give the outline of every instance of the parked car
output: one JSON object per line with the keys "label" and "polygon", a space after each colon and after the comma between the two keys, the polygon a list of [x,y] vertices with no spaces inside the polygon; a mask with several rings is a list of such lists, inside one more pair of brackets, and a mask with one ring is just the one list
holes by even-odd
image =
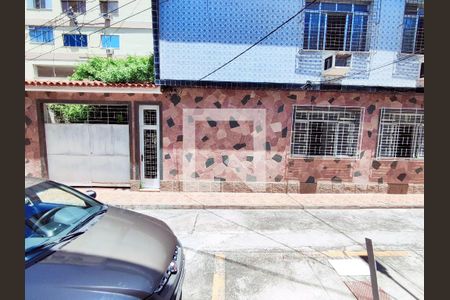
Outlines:
{"label": "parked car", "polygon": [[56,182],[32,178],[25,178],[25,287],[26,299],[157,299],[181,299],[184,270],[184,256],[182,247],[174,233],[163,221],[127,210],[105,205],[94,199],[96,195],[93,191],[84,194],[72,188]]}

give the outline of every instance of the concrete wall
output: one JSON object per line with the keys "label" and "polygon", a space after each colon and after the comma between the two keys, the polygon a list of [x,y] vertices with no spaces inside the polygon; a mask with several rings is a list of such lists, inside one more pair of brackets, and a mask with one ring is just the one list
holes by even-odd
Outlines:
{"label": "concrete wall", "polygon": [[[173,0],[161,2],[159,10],[160,41],[159,45],[161,69],[160,74],[161,80],[198,80],[225,63],[257,41],[300,10],[305,0],[287,0],[273,1],[249,0],[245,1],[229,0]],[[270,83],[304,83],[308,80],[317,83],[322,80],[321,74],[326,51],[302,51],[303,35],[303,13],[272,35],[230,64],[205,79],[213,81]],[[339,82],[344,85],[392,86],[401,87],[416,87],[419,76],[419,66],[416,62],[423,60],[423,55],[415,55],[410,59],[402,61],[402,66],[396,69],[395,61],[401,49],[405,0],[374,0],[370,6],[369,51],[358,54],[356,51],[351,63],[350,77]],[[365,69],[374,71],[361,74]]]}
{"label": "concrete wall", "polygon": [[[423,192],[424,170],[424,161],[403,159],[379,160],[375,158],[379,114],[382,107],[402,108],[424,108],[423,94],[409,93],[378,93],[298,91],[203,89],[186,88],[176,92],[167,92],[161,95],[85,93],[41,92],[27,92],[25,99],[25,164],[26,174],[41,176],[46,174],[37,119],[36,100],[102,103],[122,101],[131,104],[133,113],[130,119],[130,125],[134,134],[130,136],[132,180],[139,180],[137,125],[137,105],[142,104],[160,104],[162,108],[162,175],[161,190],[179,190],[181,182],[186,180],[190,182],[184,189],[199,190],[248,191],[250,187],[267,191],[289,191],[318,192],[383,192],[392,191],[403,192],[409,184],[409,192]],[[292,121],[292,109],[294,104],[351,106],[364,107],[365,111],[362,128],[362,145],[360,157],[356,159],[313,159],[291,158],[289,153]],[[230,111],[237,121],[210,119],[195,122],[195,135],[183,136],[183,117],[188,117],[185,109],[212,110],[224,115]],[[260,145],[255,144],[253,137],[258,129],[252,121],[242,121],[238,119],[240,114],[250,110],[262,110],[265,114],[265,128],[266,136],[262,153]],[[260,186],[256,179],[260,170],[254,167],[257,155],[263,154],[265,184]],[[183,168],[192,156],[195,151],[195,171],[184,176]],[[186,148],[186,141],[193,142],[195,148]]]}

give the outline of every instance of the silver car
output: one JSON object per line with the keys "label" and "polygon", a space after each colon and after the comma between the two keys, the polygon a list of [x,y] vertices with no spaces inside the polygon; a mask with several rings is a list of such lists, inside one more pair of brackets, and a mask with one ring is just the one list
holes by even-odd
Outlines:
{"label": "silver car", "polygon": [[25,178],[25,287],[26,299],[181,299],[184,274],[184,257],[181,245],[172,231],[165,223],[157,219],[130,211],[102,204],[95,199],[95,192],[91,191],[89,196],[67,186],[55,182],[32,178]]}

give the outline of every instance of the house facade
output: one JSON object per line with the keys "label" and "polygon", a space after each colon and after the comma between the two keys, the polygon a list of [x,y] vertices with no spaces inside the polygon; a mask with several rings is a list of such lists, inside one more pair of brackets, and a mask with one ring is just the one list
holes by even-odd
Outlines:
{"label": "house facade", "polygon": [[[358,1],[203,1],[176,0],[152,2],[156,86],[100,86],[72,83],[26,82],[26,174],[43,176],[70,183],[90,185],[124,185],[132,188],[177,191],[337,193],[345,192],[396,193],[422,193],[424,180],[423,1],[388,0]],[[90,104],[92,117],[82,122],[86,130],[75,124],[58,124],[51,107],[55,103]],[[61,142],[62,132],[75,135],[83,129],[91,139],[82,150]]]}
{"label": "house facade", "polygon": [[128,55],[150,55],[152,51],[152,34],[151,7],[150,1],[117,0],[105,1],[101,0],[93,1],[79,0],[75,1],[63,0],[27,0],[25,4],[25,80],[37,79],[42,80],[60,80],[65,79],[72,74],[76,65],[85,61],[91,57],[98,56],[126,57]]}

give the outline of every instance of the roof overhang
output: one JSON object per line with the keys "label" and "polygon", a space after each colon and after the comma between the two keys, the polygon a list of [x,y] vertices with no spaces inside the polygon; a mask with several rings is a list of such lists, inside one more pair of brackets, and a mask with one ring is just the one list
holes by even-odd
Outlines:
{"label": "roof overhang", "polygon": [[113,93],[117,94],[124,93],[155,94],[161,94],[160,87],[152,84],[110,84],[95,82],[49,82],[29,81],[25,81],[25,91],[54,92],[75,92],[98,93]]}

